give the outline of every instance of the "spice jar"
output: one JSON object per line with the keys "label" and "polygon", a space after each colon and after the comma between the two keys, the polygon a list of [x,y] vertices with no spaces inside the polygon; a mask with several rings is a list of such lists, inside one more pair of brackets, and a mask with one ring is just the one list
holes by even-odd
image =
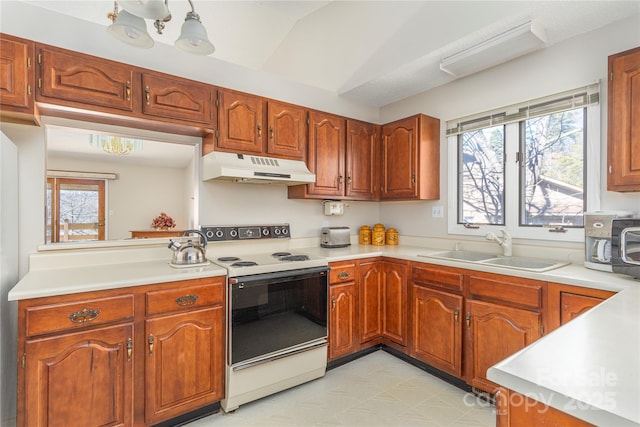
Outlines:
{"label": "spice jar", "polygon": [[394,228],[388,228],[386,232],[386,244],[389,245],[398,245],[398,231]]}
{"label": "spice jar", "polygon": [[362,245],[370,245],[372,242],[372,233],[371,229],[368,225],[364,225],[360,227],[359,236],[359,243]]}
{"label": "spice jar", "polygon": [[385,242],[385,232],[384,227],[379,227],[376,225],[373,230],[372,235],[372,245],[377,246],[384,246]]}

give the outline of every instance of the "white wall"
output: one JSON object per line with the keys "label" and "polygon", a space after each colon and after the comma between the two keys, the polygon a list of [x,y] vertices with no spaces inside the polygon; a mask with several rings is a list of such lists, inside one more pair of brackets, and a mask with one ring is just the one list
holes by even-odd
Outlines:
{"label": "white wall", "polygon": [[17,165],[18,151],[17,147],[4,133],[0,132],[0,348],[6,349],[0,353],[0,425],[7,425],[10,419],[15,417],[16,387],[17,376],[16,365],[17,319],[17,303],[6,300],[9,290],[17,283],[19,275],[18,268],[18,244],[19,240],[17,227],[18,219],[18,169]]}
{"label": "white wall", "polygon": [[[107,240],[131,238],[130,231],[149,229],[152,219],[164,211],[176,221],[176,229],[189,229],[192,224],[190,215],[193,195],[193,175],[188,176],[182,168],[155,167],[151,166],[126,164],[119,162],[104,162],[65,158],[49,155],[47,159],[47,168],[54,170],[103,172],[118,174],[118,179],[108,181],[106,213],[108,220]],[[193,173],[192,168],[187,169]]]}
{"label": "white wall", "polygon": [[615,193],[606,191],[607,91],[607,56],[640,45],[640,17],[636,15],[524,57],[384,107],[381,110],[381,121],[385,123],[417,113],[424,113],[441,119],[441,143],[440,200],[431,202],[410,202],[380,203],[380,221],[392,223],[396,218],[402,218],[403,227],[399,228],[399,232],[420,236],[447,237],[447,214],[442,218],[431,218],[431,207],[437,205],[448,207],[448,167],[456,167],[447,163],[447,145],[445,135],[445,121],[540,97],[587,85],[597,80],[601,80],[601,171],[601,209],[626,209],[640,213],[640,193]]}

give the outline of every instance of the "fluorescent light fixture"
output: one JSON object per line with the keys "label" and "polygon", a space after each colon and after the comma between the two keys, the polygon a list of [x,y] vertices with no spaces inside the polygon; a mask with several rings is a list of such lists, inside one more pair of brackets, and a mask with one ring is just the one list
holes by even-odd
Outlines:
{"label": "fluorescent light fixture", "polygon": [[442,59],[440,63],[440,69],[445,72],[457,77],[461,77],[495,66],[543,47],[546,43],[546,36],[543,28],[534,21],[528,21],[455,54]]}

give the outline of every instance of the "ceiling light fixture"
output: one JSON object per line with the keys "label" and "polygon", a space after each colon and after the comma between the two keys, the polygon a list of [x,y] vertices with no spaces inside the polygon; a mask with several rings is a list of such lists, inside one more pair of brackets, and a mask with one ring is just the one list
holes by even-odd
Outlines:
{"label": "ceiling light fixture", "polygon": [[543,47],[546,43],[546,37],[544,29],[536,21],[528,21],[452,55],[441,60],[440,65],[441,70],[456,77],[461,77],[495,66]]}
{"label": "ceiling light fixture", "polygon": [[105,153],[124,156],[129,154],[135,151],[139,151],[143,150],[143,140],[98,134],[91,134],[89,137],[89,146],[102,149]]}
{"label": "ceiling light fixture", "polygon": [[[136,47],[149,48],[153,46],[154,42],[147,32],[145,19],[154,20],[154,26],[158,34],[162,34],[165,27],[165,23],[170,21],[172,17],[168,7],[168,0],[120,0],[120,4],[123,8],[122,12],[118,10],[118,2],[114,0],[114,10],[108,14],[108,18],[113,22],[107,29],[108,33],[118,40]],[[192,10],[187,13],[179,36],[175,43],[176,47],[189,53],[203,55],[208,55],[214,52],[215,48],[209,40],[205,27],[203,26],[191,0],[187,0]]]}

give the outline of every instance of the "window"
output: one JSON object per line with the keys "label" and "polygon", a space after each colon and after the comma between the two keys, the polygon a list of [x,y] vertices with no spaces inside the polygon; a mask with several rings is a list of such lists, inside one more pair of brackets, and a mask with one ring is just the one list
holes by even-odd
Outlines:
{"label": "window", "polygon": [[[493,227],[505,228],[515,237],[578,241],[583,239],[583,214],[585,210],[598,208],[599,196],[599,84],[586,87],[446,123],[449,140],[449,164],[457,164],[457,168],[449,174],[450,189],[449,196],[449,233],[485,235]],[[588,180],[585,170],[590,170]]]}

